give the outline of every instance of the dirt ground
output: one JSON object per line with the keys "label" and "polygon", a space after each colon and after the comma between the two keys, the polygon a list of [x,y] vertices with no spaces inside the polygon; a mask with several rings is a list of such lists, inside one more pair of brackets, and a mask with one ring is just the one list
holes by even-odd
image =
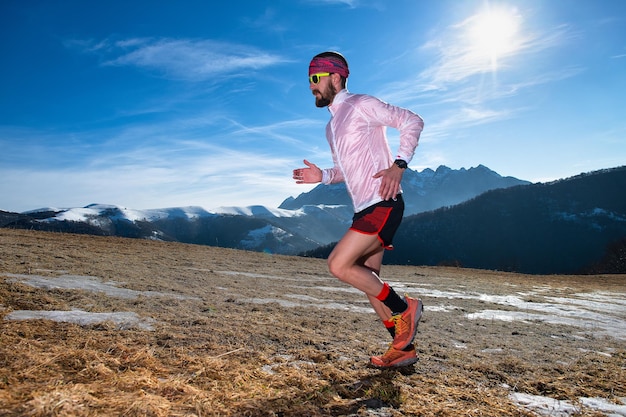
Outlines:
{"label": "dirt ground", "polygon": [[[164,242],[0,229],[0,415],[13,416],[456,416],[535,416],[511,398],[514,392],[570,401],[577,408],[568,415],[585,416],[608,415],[595,409],[581,406],[581,398],[596,398],[618,405],[626,398],[626,276],[536,276],[456,268],[384,266],[382,274],[398,290],[422,298],[426,307],[416,340],[419,361],[408,369],[380,370],[368,366],[370,355],[383,353],[391,339],[362,295],[329,276],[323,260]],[[25,319],[29,314],[55,312],[55,316]],[[57,320],[60,312],[74,315],[74,322]],[[87,323],[93,317],[109,318]]]}

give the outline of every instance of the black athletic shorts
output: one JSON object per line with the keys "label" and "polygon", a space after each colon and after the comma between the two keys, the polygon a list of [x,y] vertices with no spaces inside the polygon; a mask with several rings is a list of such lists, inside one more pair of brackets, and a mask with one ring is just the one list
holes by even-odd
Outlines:
{"label": "black athletic shorts", "polygon": [[373,235],[377,235],[382,245],[386,249],[393,249],[392,240],[402,220],[404,209],[404,202],[401,194],[398,194],[395,199],[380,202],[369,207],[355,214],[350,229],[364,234]]}

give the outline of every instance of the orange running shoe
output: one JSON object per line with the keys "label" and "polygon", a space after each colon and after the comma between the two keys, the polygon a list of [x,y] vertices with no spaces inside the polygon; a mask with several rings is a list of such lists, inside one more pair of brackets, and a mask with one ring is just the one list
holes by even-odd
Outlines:
{"label": "orange running shoe", "polygon": [[371,365],[377,368],[393,368],[409,366],[417,362],[418,359],[416,353],[415,347],[411,345],[409,350],[397,350],[391,344],[389,348],[382,356],[371,356],[370,361]]}
{"label": "orange running shoe", "polygon": [[405,296],[408,307],[405,312],[395,315],[392,317],[395,327],[395,336],[392,345],[396,350],[402,350],[411,344],[415,337],[418,325],[422,315],[423,309],[423,304],[421,300]]}

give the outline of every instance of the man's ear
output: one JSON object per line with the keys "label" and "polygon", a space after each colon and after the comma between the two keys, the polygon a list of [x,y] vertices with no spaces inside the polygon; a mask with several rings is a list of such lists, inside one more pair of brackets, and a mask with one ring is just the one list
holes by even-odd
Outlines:
{"label": "man's ear", "polygon": [[329,76],[331,77],[331,81],[337,92],[343,88],[341,81],[341,76],[337,73],[333,73]]}

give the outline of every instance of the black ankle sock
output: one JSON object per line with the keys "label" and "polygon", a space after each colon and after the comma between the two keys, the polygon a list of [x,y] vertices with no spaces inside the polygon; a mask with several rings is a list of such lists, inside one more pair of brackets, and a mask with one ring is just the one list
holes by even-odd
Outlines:
{"label": "black ankle sock", "polygon": [[408,306],[404,298],[400,297],[394,290],[393,288],[389,287],[389,293],[383,302],[386,306],[390,308],[394,315],[404,312],[408,307]]}

